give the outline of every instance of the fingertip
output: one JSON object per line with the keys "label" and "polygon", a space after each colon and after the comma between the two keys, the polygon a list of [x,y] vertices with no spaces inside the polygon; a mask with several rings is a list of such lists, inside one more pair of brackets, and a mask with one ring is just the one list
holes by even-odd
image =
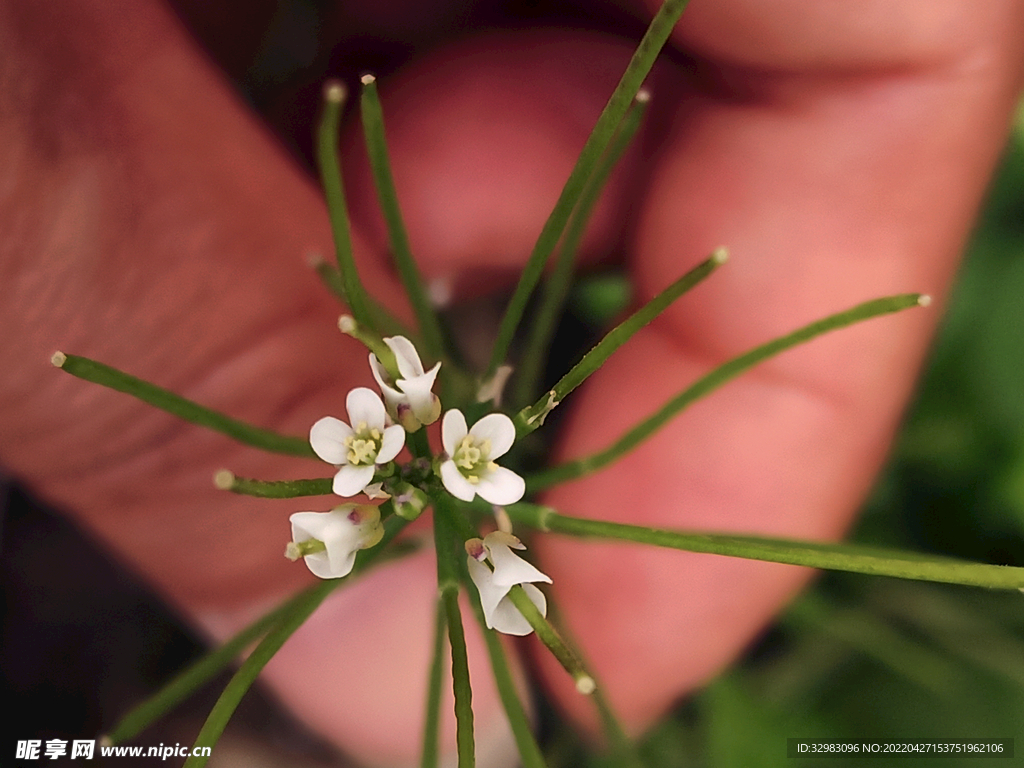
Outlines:
{"label": "fingertip", "polygon": [[[606,36],[548,31],[486,34],[458,43],[416,62],[400,74],[379,83],[395,182],[412,248],[426,277],[440,285],[445,299],[449,288],[465,293],[469,282],[481,287],[514,280],[515,273],[527,257],[570,172],[576,158],[629,57],[629,47]],[[375,202],[375,193],[358,130],[354,126],[345,143],[354,221],[370,234],[379,253],[387,252],[387,235]],[[621,236],[617,208],[621,208],[628,185],[628,172],[616,174],[594,216],[583,250],[592,258],[609,254]]]}

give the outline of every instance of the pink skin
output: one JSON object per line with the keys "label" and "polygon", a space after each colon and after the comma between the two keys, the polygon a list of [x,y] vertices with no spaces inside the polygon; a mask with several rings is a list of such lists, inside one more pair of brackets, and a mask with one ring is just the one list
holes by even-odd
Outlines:
{"label": "pink skin", "polygon": [[[280,556],[293,504],[251,501],[215,492],[208,478],[221,466],[258,477],[304,477],[322,466],[263,456],[51,371],[46,358],[56,348],[97,357],[241,417],[299,434],[339,405],[349,387],[373,385],[363,351],[333,328],[337,308],[300,264],[306,250],[330,251],[330,235],[318,192],[234,98],[161,5],[90,0],[55,8],[14,0],[0,8],[0,65],[13,106],[0,121],[0,165],[3,169],[0,327],[10,329],[0,350],[0,461],[42,494],[65,508],[210,633],[222,637],[309,576]],[[901,2],[898,26],[892,3],[844,4],[794,0],[770,6],[750,0],[695,0],[673,42],[700,55],[717,82],[698,89],[684,72],[665,63],[655,84],[656,166],[634,156],[617,179],[588,240],[589,258],[607,256],[621,237],[642,295],[651,295],[719,244],[730,246],[734,261],[626,348],[578,394],[559,455],[571,457],[605,445],[629,424],[717,361],[823,314],[887,292],[922,291],[942,296],[1003,139],[1020,81],[1022,3]],[[881,461],[938,314],[933,308],[873,322],[790,353],[700,404],[614,468],[545,497],[568,513],[671,525],[827,538],[841,535]],[[434,53],[382,85],[398,183],[413,243],[428,276],[453,277],[458,286],[500,278],[525,254],[628,53],[627,44],[564,31],[468,40]],[[598,547],[549,538],[533,546],[574,631],[629,726],[639,729],[734,657],[808,575],[793,568],[625,547]],[[430,617],[432,558],[419,555],[369,578],[312,620],[267,671],[272,686],[316,728],[357,755],[415,756]],[[378,295],[394,296],[378,225],[363,201],[367,186],[350,136],[356,246],[367,281]],[[566,676],[540,654],[550,689],[574,716],[588,717]],[[473,698],[482,732],[496,733],[499,706],[484,683]],[[398,637],[372,607],[408,605]],[[387,637],[388,653],[368,653]]]}

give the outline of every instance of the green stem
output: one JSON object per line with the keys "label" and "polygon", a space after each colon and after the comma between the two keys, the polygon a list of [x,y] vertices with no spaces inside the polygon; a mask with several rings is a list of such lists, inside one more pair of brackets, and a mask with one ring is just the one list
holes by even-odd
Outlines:
{"label": "green stem", "polygon": [[613,170],[635,135],[641,123],[648,99],[644,90],[633,102],[600,165],[586,186],[567,228],[553,269],[544,284],[542,293],[516,375],[512,402],[520,405],[535,395],[556,326],[572,281],[575,257],[593,211]]}
{"label": "green stem", "polygon": [[[218,699],[195,741],[195,746],[215,746],[237,706],[266,664],[292,635],[316,609],[337,585],[330,582],[324,582],[311,592],[304,594],[304,599],[298,602],[263,639],[241,665]],[[186,759],[185,768],[199,768],[205,764],[208,758],[195,756]]]}
{"label": "green stem", "polygon": [[382,335],[372,327],[360,323],[353,317],[349,315],[342,315],[338,321],[339,331],[355,339],[364,345],[374,355],[393,381],[401,378],[397,363],[397,359],[394,352],[386,343]]}
{"label": "green stem", "polygon": [[[406,521],[394,514],[385,523],[385,533],[380,543],[370,549],[360,552],[355,566],[351,574],[345,578],[320,582],[291,602],[279,617],[276,625],[269,630],[262,640],[240,666],[219,697],[196,739],[195,746],[215,746],[237,706],[266,664],[287,640],[316,609],[333,590],[346,583],[378,559],[387,546],[406,525]],[[185,768],[201,768],[209,757],[189,757],[185,764]]]}
{"label": "green stem", "polygon": [[[481,516],[493,518],[493,506],[478,496],[473,502],[462,502],[451,497],[441,484],[437,483],[431,494],[436,506],[439,498],[441,498],[441,509],[447,524],[461,543],[473,538],[481,538],[481,534],[472,521],[471,517]],[[460,558],[464,553],[459,551]]]}
{"label": "green stem", "polygon": [[336,251],[344,298],[356,320],[370,328],[375,328],[372,321],[367,294],[360,281],[354,260],[346,202],[338,152],[339,121],[345,94],[344,86],[339,81],[330,81],[325,84],[322,116],[317,131],[317,159]]}
{"label": "green stem", "polygon": [[465,636],[458,602],[459,584],[458,573],[459,569],[458,556],[454,549],[456,535],[448,520],[454,514],[450,502],[439,495],[435,500],[434,528],[439,590],[440,598],[445,610],[452,661],[452,671],[458,764],[459,768],[472,768],[475,764],[475,751],[473,727],[472,693]]}
{"label": "green stem", "polygon": [[428,686],[421,756],[420,768],[437,768],[439,752],[439,736],[440,712],[445,646],[445,638],[447,630],[446,609],[442,601],[438,600],[435,615],[435,631],[432,658]]}
{"label": "green stem", "polygon": [[291,498],[332,495],[332,478],[323,478],[281,481],[264,481],[236,476],[229,470],[224,469],[217,472],[214,477],[214,483],[217,488],[238,494],[264,498]]}
{"label": "green stem", "polygon": [[545,223],[521,276],[501,322],[485,378],[490,378],[507,357],[509,348],[532,292],[542,273],[545,263],[557,244],[585,185],[636,95],[689,0],[666,0],[652,20],[623,75],[598,119],[549,217]]}
{"label": "green stem", "polygon": [[184,420],[226,435],[241,443],[272,452],[296,456],[316,458],[307,438],[283,435],[251,425],[195,403],[165,389],[106,365],[84,357],[57,352],[51,358],[55,366],[74,376],[130,395],[144,402]]}
{"label": "green stem", "polygon": [[128,712],[106,736],[112,744],[119,744],[133,738],[177,706],[231,664],[254,641],[265,634],[271,627],[277,625],[285,615],[290,613],[320,587],[319,583],[289,599],[276,609],[255,621],[232,638],[182,671],[156,693]]}
{"label": "green stem", "polygon": [[326,288],[337,298],[342,302],[346,302],[345,289],[339,270],[326,261],[319,253],[308,255],[308,262],[311,267],[316,273]]}
{"label": "green stem", "polygon": [[820,320],[751,350],[725,363],[700,379],[670,400],[655,413],[634,427],[611,446],[592,455],[545,470],[527,478],[527,486],[531,492],[594,472],[618,459],[654,433],[685,408],[757,364],[818,336],[871,318],[928,303],[928,297],[917,294],[904,294],[870,301]]}
{"label": "green stem", "polygon": [[517,745],[523,768],[545,768],[545,760],[533,734],[527,714],[519,698],[511,672],[506,651],[496,632],[487,628],[478,592],[474,587],[466,587],[479,626],[484,637],[496,686]]}
{"label": "green stem", "polygon": [[455,703],[457,755],[459,768],[472,768],[475,764],[475,749],[473,729],[472,692],[469,674],[467,646],[459,609],[457,589],[443,592],[442,597],[447,619],[449,643],[451,648],[453,687]]}
{"label": "green stem", "polygon": [[605,738],[609,742],[611,752],[615,757],[618,764],[627,768],[645,768],[637,747],[626,732],[610,703],[605,696],[602,688],[599,686],[595,689],[592,697],[600,719]]}
{"label": "green stem", "polygon": [[[107,736],[116,745],[134,737],[187,698],[228,666],[255,640],[260,637],[328,585],[337,586],[345,580],[326,582],[319,582],[285,601],[282,605],[252,623],[226,642],[181,672],[158,692],[125,715],[115,726]],[[404,522],[385,523],[385,536],[381,543],[371,550],[361,553],[350,578],[364,571],[384,554],[384,547],[405,526]]]}
{"label": "green stem", "polygon": [[586,696],[593,693],[596,687],[594,679],[586,669],[578,654],[566,643],[525,592],[521,583],[511,588],[508,594],[509,599],[533,628],[539,638],[552,653],[567,672],[572,676],[578,691]]}
{"label": "green stem", "polygon": [[719,266],[725,263],[728,257],[726,249],[718,249],[711,256],[671,284],[625,320],[606,334],[555,386],[552,390],[534,404],[520,411],[515,418],[518,437],[528,434],[541,426],[548,413],[602,365],[616,351],[638,331],[651,322],[678,298],[704,280]]}
{"label": "green stem", "polygon": [[1024,589],[1024,568],[975,563],[948,558],[846,543],[825,543],[730,534],[688,532],[585,519],[562,515],[550,508],[532,504],[522,503],[505,507],[513,521],[542,530],[578,536],[641,543],[692,552],[713,554],[872,575],[1002,589]]}
{"label": "green stem", "polygon": [[[595,676],[596,685],[591,697],[601,723],[604,740],[608,743],[610,755],[614,758],[612,764],[626,768],[644,768],[636,746],[630,738],[610,703],[606,698],[601,684]],[[574,649],[580,647],[577,639],[566,630],[559,604],[554,598],[549,596],[548,601],[548,613],[550,620]],[[587,660],[577,650],[585,665]]]}
{"label": "green stem", "polygon": [[[404,336],[418,346],[420,342],[419,337],[371,296],[367,295],[370,314],[374,322],[374,327],[379,329],[382,334]],[[344,303],[345,301],[345,291],[340,272],[317,254],[309,257],[309,263],[329,291]]]}
{"label": "green stem", "polygon": [[415,432],[406,434],[406,445],[413,457],[430,459],[433,455],[429,444],[429,440],[426,428],[421,428]]}
{"label": "green stem", "polygon": [[387,148],[382,110],[374,76],[369,75],[362,77],[361,116],[367,150],[375,185],[388,231],[396,266],[404,287],[412,305],[423,339],[423,349],[427,356],[436,359],[442,357],[444,352],[444,341],[440,323],[427,294],[424,281],[413,258],[406,230],[401,215]]}

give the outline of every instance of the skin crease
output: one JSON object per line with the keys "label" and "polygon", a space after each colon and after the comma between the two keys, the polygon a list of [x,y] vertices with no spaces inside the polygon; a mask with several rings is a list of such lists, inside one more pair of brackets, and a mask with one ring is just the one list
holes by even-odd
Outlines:
{"label": "skin crease", "polygon": [[[344,391],[372,383],[363,350],[333,330],[338,309],[300,264],[306,250],[331,251],[320,195],[226,87],[162,5],[89,0],[57,9],[11,0],[0,7],[0,276],[5,286],[0,353],[0,462],[71,515],[214,636],[225,636],[309,577],[279,556],[294,503],[254,502],[214,492],[208,479],[219,466],[256,478],[325,475],[323,464],[266,457],[156,414],[126,398],[53,373],[46,360],[54,348],[93,356],[245,419],[300,434],[325,413],[343,417]],[[713,364],[816,317],[884,293],[914,291],[943,295],[1005,133],[1020,80],[1021,3],[895,3],[835,4],[694,0],[673,42],[699,55],[701,78],[666,63],[656,101],[663,138],[653,162],[628,166],[595,223],[591,256],[600,256],[608,238],[623,237],[641,298],[651,295],[720,244],[729,245],[734,260],[638,337],[576,395],[558,455],[569,458],[601,447]],[[786,354],[692,409],[618,465],[544,497],[568,513],[628,521],[818,538],[841,535],[882,459],[938,314],[933,308],[875,321]],[[428,277],[499,272],[528,249],[547,211],[536,199],[554,199],[629,47],[563,31],[582,64],[568,73],[535,38],[465,41],[422,60],[381,86],[412,243]],[[551,539],[538,539],[529,552],[555,582],[552,592],[621,715],[636,731],[735,656],[808,575],[788,567]],[[433,559],[426,552],[367,578],[319,612],[267,670],[275,691],[313,726],[358,757],[396,765],[416,755],[429,633]],[[364,278],[378,296],[396,296],[372,214],[357,204],[354,236]],[[456,129],[423,148],[413,127],[431,120],[438,71],[475,56],[474,77],[444,81],[444,108],[460,118]],[[484,662],[476,664],[474,704],[482,740],[500,743],[500,717]],[[586,706],[544,654],[535,654],[550,689],[574,716],[587,720]],[[494,201],[471,211],[454,195],[482,177],[495,179]],[[522,122],[511,138],[504,123],[467,118],[486,93],[491,110]],[[510,63],[541,74],[531,89],[507,86]],[[466,145],[475,147],[476,165],[456,163]],[[380,607],[405,606],[397,639],[393,613]],[[521,238],[493,258],[490,244]]]}

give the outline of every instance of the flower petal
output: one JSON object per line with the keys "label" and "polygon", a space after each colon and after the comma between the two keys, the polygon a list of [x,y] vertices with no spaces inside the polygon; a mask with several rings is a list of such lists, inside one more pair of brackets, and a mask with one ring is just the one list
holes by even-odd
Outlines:
{"label": "flower petal", "polygon": [[[491,615],[491,622],[492,628],[505,634],[520,636],[530,635],[534,629],[506,595],[497,605]],[[539,589],[531,584],[524,584],[523,587],[526,594],[542,614],[546,616],[547,605],[545,596]]]}
{"label": "flower petal", "polygon": [[334,511],[326,514],[334,516],[330,523],[330,531],[323,540],[326,546],[326,553],[331,576],[321,578],[338,578],[346,575],[352,570],[362,537],[357,525],[347,518],[347,512]]}
{"label": "flower petal", "polygon": [[461,500],[469,502],[475,498],[476,492],[476,487],[467,480],[461,473],[451,459],[442,463],[440,470],[442,481],[445,487],[452,495]]}
{"label": "flower petal", "polygon": [[438,418],[439,402],[432,391],[441,364],[439,361],[430,371],[413,378],[399,380],[396,385],[407,397],[409,404],[417,418],[424,424],[432,423]]}
{"label": "flower petal", "polygon": [[514,472],[506,468],[500,467],[495,467],[481,477],[475,488],[476,492],[489,503],[497,505],[505,505],[514,503],[522,499],[525,492],[525,480]]}
{"label": "flower petal", "polygon": [[383,403],[378,395],[369,388],[359,387],[351,390],[346,399],[346,405],[352,428],[358,430],[360,423],[365,423],[368,427],[383,430],[385,425],[386,413]]}
{"label": "flower petal", "polygon": [[328,547],[327,553],[316,553],[319,555],[326,555],[330,575],[324,575],[314,570],[313,565],[308,563],[310,569],[313,573],[321,578],[340,578],[349,574],[352,570],[356,561],[357,549],[345,549]]}
{"label": "flower petal", "polygon": [[496,585],[509,588],[514,585],[538,582],[553,583],[550,578],[530,563],[512,552],[507,545],[490,543],[485,536],[484,542],[494,566],[493,579]]}
{"label": "flower petal", "polygon": [[312,573],[319,578],[326,579],[337,578],[347,574],[335,574],[327,552],[324,551],[304,556],[303,561]]}
{"label": "flower petal", "polygon": [[505,454],[511,447],[515,438],[515,428],[511,418],[501,413],[492,413],[485,416],[475,423],[469,432],[479,443],[489,439],[491,446],[488,458],[493,460]]}
{"label": "flower petal", "polygon": [[292,541],[299,543],[315,538],[322,540],[321,533],[324,526],[323,513],[317,512],[307,511],[292,514],[289,519],[292,531]]}
{"label": "flower petal", "polygon": [[375,463],[380,464],[386,463],[394,459],[402,449],[404,445],[405,435],[405,431],[403,427],[399,425],[393,425],[384,429],[380,448],[376,458]]}
{"label": "flower petal", "polygon": [[355,496],[364,490],[372,481],[375,470],[375,465],[355,466],[347,464],[340,467],[334,478],[333,485],[333,493],[339,496],[346,497]]}
{"label": "flower petal", "polygon": [[353,434],[352,429],[345,423],[336,418],[328,416],[320,419],[313,425],[310,431],[310,445],[318,457],[327,462],[336,466],[346,464],[348,449],[344,444],[344,440]]}
{"label": "flower petal", "polygon": [[344,505],[328,513],[308,512],[294,513],[290,518],[292,529],[292,538],[296,543],[316,538],[325,544],[326,551],[311,554],[304,556],[304,562],[313,574],[324,579],[339,578],[348,574],[354,565],[356,551],[359,547],[361,536],[358,526],[351,521],[348,516],[354,505]]}
{"label": "flower petal", "polygon": [[384,341],[395,355],[399,372],[403,379],[411,379],[424,374],[424,369],[415,346],[405,337],[401,336],[385,337]]}
{"label": "flower petal", "polygon": [[396,417],[398,405],[406,400],[405,395],[401,392],[397,390],[388,383],[389,377],[387,372],[373,353],[369,353],[369,360],[371,371],[384,397],[387,408],[393,419]]}
{"label": "flower petal", "polygon": [[492,570],[485,564],[477,561],[471,557],[467,557],[467,566],[470,577],[476,586],[480,596],[482,609],[488,628],[494,628],[492,618],[498,605],[506,597],[509,587],[502,588],[494,584]]}
{"label": "flower petal", "polygon": [[444,450],[450,457],[454,455],[457,449],[459,444],[468,433],[465,417],[459,409],[451,409],[445,413],[442,423],[442,442]]}

